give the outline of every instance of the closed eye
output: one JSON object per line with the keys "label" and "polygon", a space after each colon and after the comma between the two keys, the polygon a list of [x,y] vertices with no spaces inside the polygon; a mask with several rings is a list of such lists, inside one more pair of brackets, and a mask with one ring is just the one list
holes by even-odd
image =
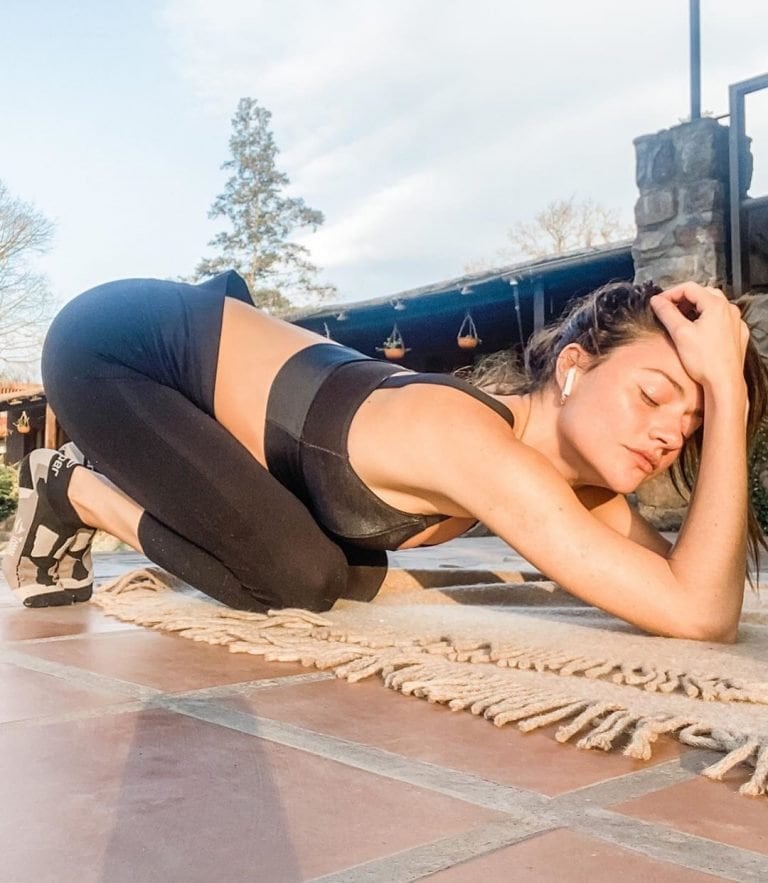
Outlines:
{"label": "closed eye", "polygon": [[654,407],[658,407],[659,403],[651,398],[645,391],[641,389],[641,394],[643,401],[650,405]]}

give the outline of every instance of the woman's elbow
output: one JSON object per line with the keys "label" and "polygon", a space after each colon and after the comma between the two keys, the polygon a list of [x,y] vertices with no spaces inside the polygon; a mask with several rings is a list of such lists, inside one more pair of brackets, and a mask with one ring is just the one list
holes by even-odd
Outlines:
{"label": "woman's elbow", "polygon": [[733,627],[733,628],[726,630],[721,629],[713,631],[712,636],[704,640],[707,640],[714,643],[731,644],[735,644],[737,641],[738,631],[737,627]]}
{"label": "woman's elbow", "polygon": [[714,623],[707,622],[703,623],[688,623],[676,637],[708,643],[735,644],[737,640],[738,624],[725,625],[721,622]]}

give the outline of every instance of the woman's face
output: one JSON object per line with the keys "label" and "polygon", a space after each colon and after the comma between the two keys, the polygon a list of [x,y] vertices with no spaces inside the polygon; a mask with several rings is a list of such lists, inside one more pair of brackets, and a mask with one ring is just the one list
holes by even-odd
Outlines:
{"label": "woman's face", "polygon": [[644,337],[631,344],[616,349],[603,361],[590,370],[577,373],[571,395],[561,409],[559,427],[564,454],[574,468],[582,483],[605,487],[620,493],[630,493],[643,482],[667,469],[678,456],[685,441],[701,426],[703,418],[703,392],[684,370],[673,344],[662,333]]}

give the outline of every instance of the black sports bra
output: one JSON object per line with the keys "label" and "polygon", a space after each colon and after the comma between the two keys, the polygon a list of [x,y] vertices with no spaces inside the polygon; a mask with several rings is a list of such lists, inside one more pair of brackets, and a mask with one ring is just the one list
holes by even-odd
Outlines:
{"label": "black sports bra", "polygon": [[389,550],[399,548],[406,540],[450,516],[407,513],[384,502],[369,489],[350,466],[347,441],[350,424],[359,406],[375,389],[407,386],[414,383],[425,383],[456,388],[485,404],[514,426],[514,418],[510,410],[490,396],[452,375],[424,373],[402,373],[401,367],[365,356],[354,350],[334,344],[320,343],[297,352],[278,372],[269,394],[265,432],[265,454],[269,471],[310,508],[319,524],[335,539],[368,549]]}

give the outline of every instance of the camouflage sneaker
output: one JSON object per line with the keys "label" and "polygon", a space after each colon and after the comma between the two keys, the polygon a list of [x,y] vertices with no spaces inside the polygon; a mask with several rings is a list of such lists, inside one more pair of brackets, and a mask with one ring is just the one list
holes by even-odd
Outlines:
{"label": "camouflage sneaker", "polygon": [[[92,582],[83,577],[84,552],[90,543],[83,544],[82,532],[92,530],[79,523],[65,522],[52,508],[49,491],[53,482],[64,480],[63,472],[71,470],[77,464],[57,451],[41,449],[34,451],[23,460],[19,471],[19,492],[18,507],[14,526],[3,560],[3,572],[10,587],[25,606],[36,607],[65,605],[88,600],[92,593]],[[62,585],[59,578],[60,562],[71,547],[75,547],[74,555],[77,563],[65,568],[68,582],[66,586]]]}
{"label": "camouflage sneaker", "polygon": [[[61,588],[66,591],[79,591],[88,590],[92,591],[94,579],[94,570],[92,556],[92,543],[96,530],[85,526],[79,529],[71,543],[63,553],[59,562],[58,581]],[[81,465],[90,470],[94,469],[74,442],[69,442],[59,449],[60,453],[75,463]]]}

